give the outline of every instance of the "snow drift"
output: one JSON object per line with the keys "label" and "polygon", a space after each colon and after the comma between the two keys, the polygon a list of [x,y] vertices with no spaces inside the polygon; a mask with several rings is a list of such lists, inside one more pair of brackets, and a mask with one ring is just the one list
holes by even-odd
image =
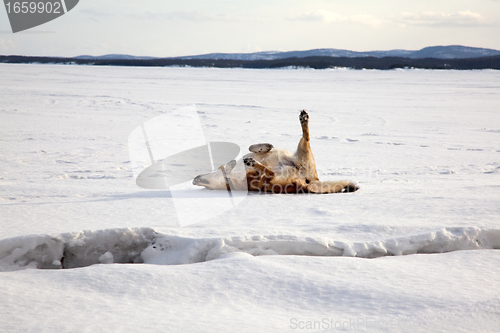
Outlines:
{"label": "snow drift", "polygon": [[99,263],[142,263],[141,252],[154,241],[156,234],[152,229],[143,228],[139,229],[115,229],[96,231],[84,231],[62,234],[58,236],[40,235],[34,235],[0,240],[0,271],[6,271],[27,268],[54,269],[83,267]]}
{"label": "snow drift", "polygon": [[253,256],[274,255],[323,256],[342,256],[366,258],[424,253],[441,253],[462,250],[487,249],[500,249],[500,229],[483,229],[476,227],[447,228],[434,232],[406,237],[368,242],[355,242],[337,241],[327,238],[298,237],[291,235],[279,235],[219,238],[190,238],[158,233],[150,228],[140,228],[114,229],[95,231],[81,231],[54,236],[46,235],[34,235],[0,240],[0,271],[10,271],[29,268],[52,269],[83,267],[101,263],[142,263],[166,265],[189,264],[213,260],[229,253],[245,253]]}

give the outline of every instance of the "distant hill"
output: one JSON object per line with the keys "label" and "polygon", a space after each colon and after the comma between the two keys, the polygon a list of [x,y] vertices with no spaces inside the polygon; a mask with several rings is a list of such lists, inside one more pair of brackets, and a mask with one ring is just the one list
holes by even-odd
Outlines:
{"label": "distant hill", "polygon": [[479,69],[493,69],[500,70],[500,55],[474,58],[447,59],[427,58],[383,57],[335,57],[327,56],[297,57],[269,60],[244,60],[222,59],[189,59],[171,58],[139,59],[87,59],[47,57],[5,56],[0,56],[0,63],[15,63],[64,64],[86,65],[105,66],[126,66],[165,67],[169,66],[184,67],[205,67],[228,68],[311,68],[315,69],[338,68],[367,69],[378,69],[383,70],[401,68],[444,69],[466,70]]}
{"label": "distant hill", "polygon": [[452,45],[450,46],[439,46],[427,47],[422,49],[418,51],[414,51],[409,57],[414,59],[425,58],[450,59],[455,59],[474,58],[492,56],[500,55],[500,51],[492,49],[482,48],[467,47],[458,45]]}
{"label": "distant hill", "polygon": [[450,46],[437,46],[427,47],[420,50],[412,51],[399,49],[386,51],[373,51],[361,52],[339,49],[316,49],[301,51],[288,51],[284,52],[278,51],[269,51],[250,53],[214,53],[198,55],[165,58],[142,56],[136,56],[120,54],[111,54],[99,56],[81,55],[72,59],[95,60],[141,60],[164,59],[202,59],[225,60],[242,60],[246,61],[265,60],[273,60],[291,58],[322,57],[342,57],[351,58],[374,57],[378,58],[389,57],[397,57],[415,59],[431,58],[442,59],[459,59],[483,57],[500,55],[500,51],[492,49],[461,46],[459,45],[452,45]]}
{"label": "distant hill", "polygon": [[136,56],[120,54],[109,54],[107,55],[97,56],[83,55],[75,57],[74,58],[74,59],[95,60],[145,60],[156,59],[156,57],[142,56]]}
{"label": "distant hill", "polygon": [[474,58],[500,55],[500,51],[492,49],[469,47],[457,45],[449,46],[437,46],[427,47],[417,51],[399,50],[358,52],[354,51],[338,49],[317,49],[302,51],[290,51],[284,52],[274,51],[250,53],[214,53],[201,55],[176,57],[180,59],[193,59],[238,60],[272,60],[290,58],[294,57],[299,58],[322,56],[355,58],[364,57],[375,57],[379,58],[386,57],[398,57],[414,59],[430,58],[443,59],[453,59]]}
{"label": "distant hill", "polygon": [[100,56],[83,55],[71,58],[52,57],[0,56],[0,63],[49,63],[115,66],[146,66],[150,67],[177,66],[233,68],[295,68],[299,67],[319,69],[343,67],[357,69],[379,69],[410,68],[443,69],[495,69],[500,70],[500,51],[491,49],[452,45],[450,46],[434,46],[415,51],[401,50],[359,52],[339,49],[318,49],[302,51],[290,51],[286,52],[272,51],[249,53],[215,53],[192,56],[160,58],[144,56],[136,56],[120,54],[111,54]]}

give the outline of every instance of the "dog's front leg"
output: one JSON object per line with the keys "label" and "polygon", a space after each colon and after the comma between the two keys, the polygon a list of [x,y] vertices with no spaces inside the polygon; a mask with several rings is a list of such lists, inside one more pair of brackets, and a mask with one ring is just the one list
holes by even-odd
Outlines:
{"label": "dog's front leg", "polygon": [[261,191],[265,192],[269,190],[268,188],[270,185],[271,180],[275,177],[275,173],[273,171],[254,159],[250,157],[243,159],[244,163],[246,166],[246,175],[247,179],[248,189],[254,191]]}

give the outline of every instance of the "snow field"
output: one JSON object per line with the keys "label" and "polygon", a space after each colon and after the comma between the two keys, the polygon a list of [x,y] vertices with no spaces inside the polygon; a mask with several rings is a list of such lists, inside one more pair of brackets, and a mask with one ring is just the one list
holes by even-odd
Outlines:
{"label": "snow field", "polygon": [[[499,325],[499,194],[500,74],[496,71],[437,71],[265,70],[14,65],[0,65],[0,93],[0,295],[0,331],[91,331],[252,332],[261,331],[496,332]],[[197,108],[207,141],[230,141],[245,149],[253,143],[267,142],[293,151],[300,137],[298,111],[305,108],[310,114],[311,143],[320,179],[352,179],[362,187],[357,193],[328,195],[285,195],[249,194],[239,206],[211,219],[180,229],[171,192],[139,189],[134,183],[128,150],[128,135],[143,122],[193,103]]]}
{"label": "snow field", "polygon": [[494,332],[498,330],[500,299],[492,295],[499,287],[499,266],[491,263],[499,260],[499,251],[479,250],[440,254],[387,257],[375,259],[280,256],[253,257],[245,254],[228,254],[214,261],[187,265],[96,265],[84,268],[65,270],[26,270],[2,273],[2,303],[11,305],[3,309],[2,330],[11,332],[22,331],[52,332],[56,330],[86,332],[125,331],[151,331],[190,332],[202,331],[219,332],[251,332],[262,331],[285,332],[351,331],[370,332],[469,332],[473,331]]}

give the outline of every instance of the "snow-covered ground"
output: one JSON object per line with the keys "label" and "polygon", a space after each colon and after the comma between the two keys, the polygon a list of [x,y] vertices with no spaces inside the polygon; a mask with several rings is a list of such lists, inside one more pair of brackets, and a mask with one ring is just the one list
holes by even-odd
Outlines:
{"label": "snow-covered ground", "polygon": [[[132,331],[207,332],[360,331],[375,332],[498,331],[500,322],[500,239],[500,71],[441,71],[265,70],[165,68],[137,68],[1,64],[0,69],[0,295],[0,331]],[[320,180],[352,179],[362,188],[356,193],[321,195],[248,194],[236,207],[211,218],[180,228],[173,191],[141,189],[135,184],[128,146],[129,135],[143,123],[194,104],[208,142],[227,141],[245,148],[259,141],[294,150],[301,135],[297,114],[305,108],[310,114],[311,141]]]}

